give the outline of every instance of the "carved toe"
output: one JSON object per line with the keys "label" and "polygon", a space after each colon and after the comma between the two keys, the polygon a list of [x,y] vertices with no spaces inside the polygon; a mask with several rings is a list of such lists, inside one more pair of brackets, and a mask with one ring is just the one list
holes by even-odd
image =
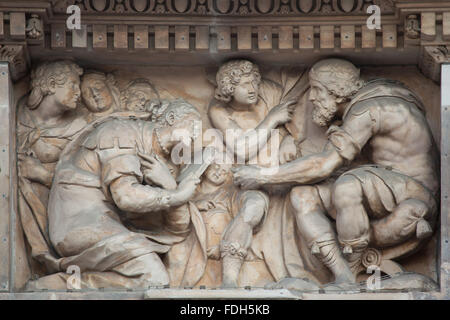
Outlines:
{"label": "carved toe", "polygon": [[432,235],[433,231],[430,225],[426,220],[422,219],[420,219],[416,227],[416,235],[418,239],[424,239],[429,237]]}
{"label": "carved toe", "polygon": [[345,245],[343,250],[343,254],[346,256],[351,255],[353,252],[352,247],[349,245]]}

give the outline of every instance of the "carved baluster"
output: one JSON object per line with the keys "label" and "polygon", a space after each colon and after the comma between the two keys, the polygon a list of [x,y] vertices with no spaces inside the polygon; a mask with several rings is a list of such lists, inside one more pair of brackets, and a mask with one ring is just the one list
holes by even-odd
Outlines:
{"label": "carved baluster", "polygon": [[169,48],[169,27],[167,26],[156,26],[154,27],[155,33],[155,49],[160,50],[168,50]]}
{"label": "carved baluster", "polygon": [[238,26],[237,29],[237,47],[239,51],[246,50],[251,50],[252,48],[252,44],[251,27],[247,26]]}
{"label": "carved baluster", "polygon": [[436,14],[432,12],[423,12],[421,16],[421,36],[422,40],[434,40],[436,36]]}
{"label": "carved baluster", "polygon": [[361,29],[362,33],[362,48],[366,49],[371,48],[376,48],[376,30],[374,29],[370,29],[366,26],[368,25],[362,25]]}
{"label": "carved baluster", "polygon": [[446,40],[450,40],[450,12],[444,12],[443,15],[442,23],[443,27],[443,39]]}
{"label": "carved baluster", "polygon": [[208,50],[209,50],[209,26],[196,26],[195,29],[196,30],[195,47],[197,51]]}
{"label": "carved baluster", "polygon": [[87,26],[85,25],[81,25],[81,29],[79,30],[73,30],[72,33],[72,47],[75,48],[87,48]]}
{"label": "carved baluster", "polygon": [[383,48],[396,48],[397,46],[397,26],[395,25],[384,25],[382,26],[383,40]]}
{"label": "carved baluster", "polygon": [[278,46],[280,50],[294,49],[293,48],[293,27],[291,26],[280,26],[278,29],[279,46]]}
{"label": "carved baluster", "polygon": [[261,50],[268,50],[272,49],[272,27],[270,26],[266,26],[262,27],[258,27],[258,49]]}
{"label": "carved baluster", "polygon": [[341,26],[341,48],[346,49],[351,49],[355,48],[355,26],[353,25],[344,25],[346,26]]}
{"label": "carved baluster", "polygon": [[175,50],[189,50],[189,26],[175,26]]}
{"label": "carved baluster", "polygon": [[313,49],[314,47],[314,27],[310,26],[301,26],[299,29],[299,45],[300,49]]}
{"label": "carved baluster", "polygon": [[107,47],[107,26],[105,25],[93,25],[93,48],[96,49],[106,49]]}
{"label": "carved baluster", "polygon": [[51,47],[54,48],[65,48],[66,46],[66,42],[65,25],[63,24],[53,24],[51,30]]}
{"label": "carved baluster", "polygon": [[24,39],[25,37],[25,27],[26,23],[25,18],[25,13],[21,12],[12,12],[14,13],[10,13],[10,34],[11,38],[18,39]]}
{"label": "carved baluster", "polygon": [[128,26],[123,24],[119,24],[121,25],[114,25],[114,49],[128,49]]}
{"label": "carved baluster", "polygon": [[334,26],[321,26],[320,29],[320,48],[323,49],[330,49],[334,48]]}
{"label": "carved baluster", "polygon": [[4,16],[3,12],[0,12],[0,39],[4,37]]}
{"label": "carved baluster", "polygon": [[226,26],[216,27],[217,35],[217,47],[218,51],[227,51],[231,50],[231,28]]}
{"label": "carved baluster", "polygon": [[134,48],[137,49],[146,49],[149,47],[149,43],[148,26],[146,25],[137,25],[135,26],[134,27]]}

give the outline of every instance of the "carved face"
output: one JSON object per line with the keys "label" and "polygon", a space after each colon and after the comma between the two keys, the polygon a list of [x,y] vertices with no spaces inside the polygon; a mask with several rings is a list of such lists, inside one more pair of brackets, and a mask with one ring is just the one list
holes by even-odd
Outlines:
{"label": "carved face", "polygon": [[[197,123],[202,120],[195,114],[189,114],[184,117],[180,120],[175,120],[171,128],[172,133],[171,136],[171,141],[176,142],[181,142],[188,146],[192,143],[197,136],[198,132]],[[166,117],[171,117],[170,112]],[[170,119],[168,119],[170,123]]]}
{"label": "carved face", "polygon": [[247,105],[256,104],[258,97],[258,90],[259,90],[257,82],[253,75],[249,74],[247,75],[243,75],[240,79],[239,84],[235,87],[233,95],[233,99],[240,104]]}
{"label": "carved face", "polygon": [[84,77],[81,86],[81,91],[83,99],[88,109],[94,113],[106,111],[106,110],[110,109],[113,103],[113,98],[111,93],[106,83],[106,78],[99,74],[89,74]]}
{"label": "carved face", "polygon": [[145,111],[146,103],[151,100],[155,98],[153,91],[145,86],[136,85],[135,87],[131,87],[127,90],[125,106],[127,110],[132,111]]}
{"label": "carved face", "polygon": [[61,85],[56,84],[54,88],[54,97],[57,104],[64,108],[69,110],[77,108],[77,102],[80,97],[80,80],[78,75],[72,74],[68,75],[65,83]]}
{"label": "carved face", "polygon": [[231,165],[223,164],[218,164],[214,163],[209,166],[209,167],[205,174],[206,178],[215,185],[218,186],[223,184],[226,180],[230,172]]}
{"label": "carved face", "polygon": [[336,96],[331,93],[328,89],[319,82],[314,80],[310,80],[310,85],[311,87],[309,96],[309,100],[313,103],[314,107],[313,114],[313,121],[320,126],[327,126],[331,121],[334,117],[337,111],[337,103]]}

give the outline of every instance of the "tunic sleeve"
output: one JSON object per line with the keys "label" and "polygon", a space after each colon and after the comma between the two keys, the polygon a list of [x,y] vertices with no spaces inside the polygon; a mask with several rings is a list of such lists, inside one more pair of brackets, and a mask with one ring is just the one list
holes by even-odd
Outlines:
{"label": "tunic sleeve", "polygon": [[109,159],[102,164],[101,181],[102,187],[106,195],[110,196],[109,187],[113,181],[123,176],[134,176],[140,184],[143,180],[143,175],[140,168],[141,167],[139,159],[135,155],[129,154],[125,154]]}

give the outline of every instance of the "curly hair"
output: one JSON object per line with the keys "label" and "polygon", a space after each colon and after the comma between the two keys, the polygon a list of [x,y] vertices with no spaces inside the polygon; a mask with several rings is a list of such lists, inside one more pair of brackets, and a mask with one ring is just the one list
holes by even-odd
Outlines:
{"label": "curly hair", "polygon": [[251,75],[254,77],[258,85],[261,81],[261,77],[259,69],[257,65],[247,60],[231,60],[222,65],[217,73],[216,77],[217,87],[215,91],[215,99],[223,101],[230,102],[236,86],[238,85],[242,76]]}
{"label": "curly hair", "polygon": [[172,101],[163,100],[161,104],[153,108],[151,112],[152,113],[151,117],[151,121],[156,123],[161,126],[168,126],[170,125],[167,120],[166,116],[169,112],[173,112],[176,120],[183,119],[186,115],[194,114],[200,118],[201,116],[197,108],[192,105],[184,100],[180,98]]}
{"label": "curly hair", "polygon": [[148,80],[144,78],[139,78],[132,81],[127,85],[125,89],[122,90],[120,94],[121,96],[121,100],[122,104],[126,106],[126,109],[128,109],[128,103],[131,97],[134,95],[133,90],[140,91],[148,93],[151,97],[147,102],[154,100],[160,103],[161,99],[158,91],[152,83]]}
{"label": "curly hair", "polygon": [[117,82],[113,73],[106,73],[95,70],[86,70],[88,71],[84,72],[83,80],[98,79],[105,82],[108,86],[109,87],[117,86]]}
{"label": "curly hair", "polygon": [[68,60],[58,60],[60,61],[48,62],[44,62],[31,72],[31,92],[28,98],[27,104],[30,109],[34,109],[38,107],[44,97],[50,94],[51,91],[48,85],[49,80],[54,80],[56,84],[61,85],[66,83],[69,74],[73,74],[79,77],[83,74],[83,69],[73,62]]}
{"label": "curly hair", "polygon": [[353,95],[364,85],[364,81],[360,79],[360,70],[355,67],[352,63],[342,59],[336,59],[328,59],[322,60],[313,65],[309,73],[310,80],[314,80],[319,82],[329,90],[333,94],[337,97],[345,99]]}

